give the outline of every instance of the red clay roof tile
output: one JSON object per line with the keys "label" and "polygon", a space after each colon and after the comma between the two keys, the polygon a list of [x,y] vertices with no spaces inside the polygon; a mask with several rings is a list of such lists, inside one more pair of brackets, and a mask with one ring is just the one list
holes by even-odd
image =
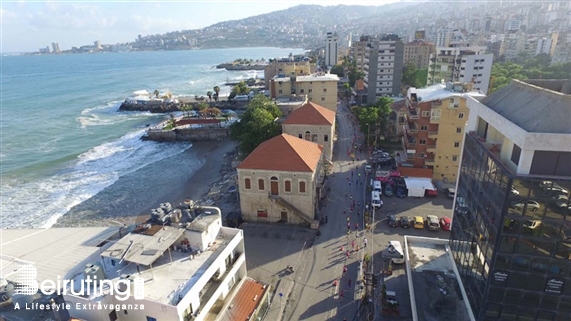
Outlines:
{"label": "red clay roof tile", "polygon": [[283,123],[284,124],[293,124],[316,125],[333,125],[335,120],[335,112],[328,109],[312,102],[308,102],[302,106],[291,113]]}

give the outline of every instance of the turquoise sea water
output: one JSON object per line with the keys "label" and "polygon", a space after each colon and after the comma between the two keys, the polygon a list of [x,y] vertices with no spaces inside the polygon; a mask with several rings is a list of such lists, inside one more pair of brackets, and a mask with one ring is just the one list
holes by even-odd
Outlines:
{"label": "turquoise sea water", "polygon": [[221,95],[227,94],[231,88],[223,86],[224,82],[263,76],[263,71],[229,71],[214,68],[216,64],[240,58],[267,59],[302,53],[303,49],[275,48],[235,48],[186,51],[142,52],[28,56],[2,56],[0,127],[0,165],[1,182],[0,227],[47,227],[53,225],[58,218],[70,211],[93,219],[98,215],[112,216],[118,213],[133,215],[164,200],[157,199],[157,195],[164,195],[188,179],[204,160],[179,156],[192,145],[188,143],[163,144],[140,141],[146,124],[159,122],[166,116],[141,112],[118,112],[119,104],[135,91],[144,89],[151,92],[157,89],[162,92],[169,90],[176,95],[204,95],[216,85],[221,87]]}

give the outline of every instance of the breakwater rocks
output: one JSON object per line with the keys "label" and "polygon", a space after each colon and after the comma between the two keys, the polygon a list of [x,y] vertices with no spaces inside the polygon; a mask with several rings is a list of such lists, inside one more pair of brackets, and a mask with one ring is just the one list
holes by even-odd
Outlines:
{"label": "breakwater rocks", "polygon": [[[152,113],[167,113],[181,111],[181,107],[190,105],[194,109],[198,109],[198,105],[204,101],[194,101],[186,100],[188,101],[180,100],[171,102],[147,101],[139,102],[126,100],[119,106],[119,111],[148,111]],[[211,107],[215,107],[221,109],[245,109],[248,102],[238,101],[228,101],[210,102],[206,101]]]}
{"label": "breakwater rocks", "polygon": [[223,63],[218,65],[215,67],[219,69],[234,70],[264,70],[265,66],[266,65],[255,65],[257,64],[251,65],[236,64],[230,63]]}
{"label": "breakwater rocks", "polygon": [[229,129],[227,128],[216,127],[212,126],[200,128],[192,128],[188,126],[182,126],[170,130],[154,129],[149,129],[144,136],[141,137],[142,140],[146,140],[162,142],[191,141],[197,142],[198,141],[220,141],[229,137]]}

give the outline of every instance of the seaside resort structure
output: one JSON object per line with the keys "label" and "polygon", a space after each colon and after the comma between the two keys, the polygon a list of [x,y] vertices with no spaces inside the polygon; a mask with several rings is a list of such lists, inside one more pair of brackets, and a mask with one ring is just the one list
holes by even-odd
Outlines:
{"label": "seaside resort structure", "polygon": [[480,101],[469,95],[466,99],[470,113],[467,122],[455,199],[450,243],[451,251],[476,319],[483,320],[571,320],[571,207],[568,194],[571,189],[571,86],[570,80],[512,80],[510,84]]}
{"label": "seaside resort structure", "polygon": [[[2,275],[6,277],[8,271],[15,271],[24,264],[32,264],[38,271],[37,281],[65,279],[73,281],[63,285],[61,297],[69,305],[68,312],[71,317],[90,321],[133,320],[161,321],[253,319],[264,314],[269,304],[269,286],[247,278],[243,234],[242,230],[222,226],[220,209],[214,207],[203,207],[200,214],[189,223],[180,223],[169,223],[147,224],[118,228],[60,228],[29,230],[4,230],[2,244]],[[14,302],[32,302],[34,296],[12,296]],[[98,283],[85,281],[93,278],[106,281]]]}
{"label": "seaside resort structure", "polygon": [[317,143],[323,146],[323,150],[324,156],[327,161],[332,162],[332,156],[335,125],[335,112],[314,103],[309,102],[298,109],[292,112],[282,124],[283,133],[291,135],[309,141]]}
{"label": "seaside resort structure", "polygon": [[297,97],[306,96],[309,102],[314,102],[326,108],[335,112],[337,109],[337,97],[339,77],[334,74],[319,73],[303,76],[289,76],[284,73],[280,73],[270,80],[270,97],[277,100],[285,98],[290,99],[297,99]]}
{"label": "seaside resort structure", "polygon": [[449,83],[445,84],[436,84],[425,88],[419,89],[412,87],[408,89],[404,103],[396,103],[401,107],[397,111],[398,125],[402,127],[402,142],[403,152],[397,160],[402,167],[424,168],[432,171],[432,178],[436,181],[441,181],[446,184],[455,183],[462,149],[462,142],[464,135],[464,127],[469,114],[469,110],[466,105],[466,97],[481,99],[485,97],[481,92],[471,90],[471,84]]}
{"label": "seaside resort structure", "polygon": [[246,221],[275,222],[281,222],[293,224],[304,224],[314,226],[316,209],[322,191],[324,174],[323,163],[323,146],[316,143],[287,134],[281,134],[262,143],[237,166],[240,203],[242,218]]}

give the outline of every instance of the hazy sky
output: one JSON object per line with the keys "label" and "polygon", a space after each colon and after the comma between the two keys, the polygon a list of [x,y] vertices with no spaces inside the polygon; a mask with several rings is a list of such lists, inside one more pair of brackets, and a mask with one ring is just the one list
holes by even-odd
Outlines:
{"label": "hazy sky", "polygon": [[315,4],[327,6],[340,4],[353,5],[379,5],[397,1],[395,0],[315,0],[299,1],[295,0],[267,1],[187,1],[182,0],[160,1],[58,1],[1,1],[2,52],[32,52],[57,42],[62,50],[68,50],[73,46],[92,45],[94,40],[100,40],[102,44],[113,44],[134,41],[137,35],[161,34],[165,32],[201,28],[221,21],[234,20],[285,9],[301,4]]}

